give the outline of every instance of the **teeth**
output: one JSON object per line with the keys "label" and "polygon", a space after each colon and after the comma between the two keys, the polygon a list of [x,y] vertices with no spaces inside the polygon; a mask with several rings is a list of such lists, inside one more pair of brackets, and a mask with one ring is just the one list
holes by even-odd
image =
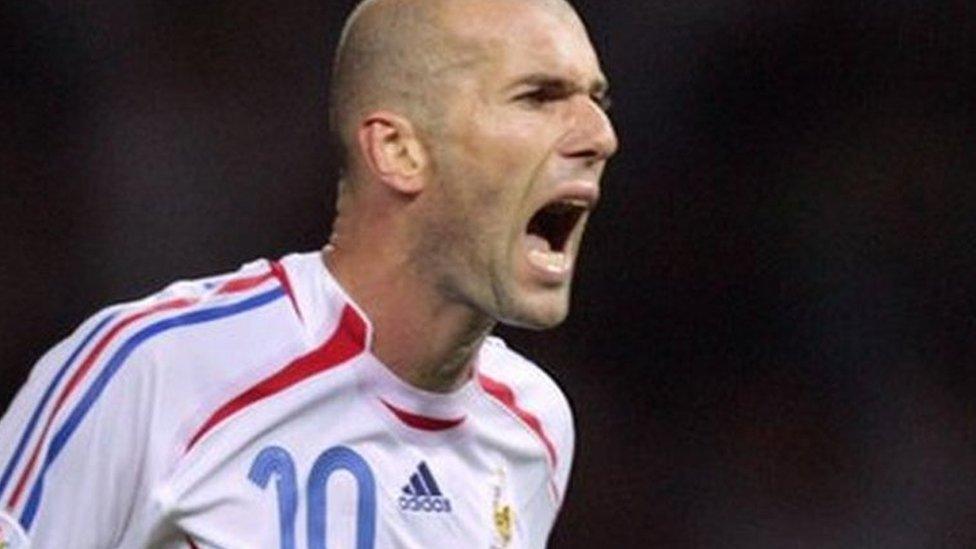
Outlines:
{"label": "teeth", "polygon": [[551,273],[558,274],[564,273],[569,268],[569,258],[567,253],[552,250],[546,240],[535,235],[527,235],[526,241],[528,262],[537,268]]}
{"label": "teeth", "polygon": [[564,199],[553,203],[548,207],[551,209],[563,212],[569,211],[575,209],[587,209],[588,205],[586,201],[579,199]]}
{"label": "teeth", "polygon": [[529,261],[536,266],[553,273],[561,273],[565,271],[567,267],[567,254],[561,252],[557,252],[537,250],[529,250],[528,255]]}

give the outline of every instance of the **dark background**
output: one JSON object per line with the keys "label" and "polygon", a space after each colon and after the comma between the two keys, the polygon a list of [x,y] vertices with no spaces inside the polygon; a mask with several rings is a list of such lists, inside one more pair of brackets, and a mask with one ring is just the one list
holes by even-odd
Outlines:
{"label": "dark background", "polygon": [[[556,548],[623,547],[976,547],[976,377],[973,373],[976,250],[973,86],[976,20],[973,2],[887,0],[678,0],[614,2],[578,1],[613,84],[621,151],[607,172],[602,206],[590,226],[569,321],[555,332],[535,333],[502,330],[513,345],[539,360],[559,379],[576,407],[579,449],[570,494],[551,543]],[[39,355],[95,309],[154,291],[173,279],[226,271],[250,259],[318,248],[329,232],[337,164],[328,152],[325,124],[329,58],[350,2],[91,0],[87,2],[4,1],[0,12],[0,410],[5,406]]]}

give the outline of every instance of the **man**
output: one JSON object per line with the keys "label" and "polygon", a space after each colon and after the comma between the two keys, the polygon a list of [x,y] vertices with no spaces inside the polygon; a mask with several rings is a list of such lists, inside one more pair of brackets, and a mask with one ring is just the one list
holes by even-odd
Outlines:
{"label": "man", "polygon": [[41,359],[0,425],[0,525],[14,548],[30,537],[34,547],[262,547],[543,547],[564,496],[573,452],[572,414],[560,390],[540,369],[488,335],[497,321],[532,328],[552,327],[567,315],[570,281],[586,219],[597,200],[603,164],[616,150],[616,137],[603,109],[607,85],[581,21],[562,0],[366,0],[349,18],[334,65],[332,125],[346,156],[334,232],[324,251],[253,263],[233,274],[174,284],[155,296],[102,310]]}

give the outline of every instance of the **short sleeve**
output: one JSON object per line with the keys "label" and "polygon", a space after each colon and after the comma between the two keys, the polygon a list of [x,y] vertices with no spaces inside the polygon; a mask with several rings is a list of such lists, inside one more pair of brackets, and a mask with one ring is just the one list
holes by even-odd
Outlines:
{"label": "short sleeve", "polygon": [[[0,507],[10,520],[17,521],[30,538],[33,549],[72,547],[109,547],[115,545],[139,492],[139,465],[146,438],[141,432],[148,419],[141,400],[147,389],[138,367],[127,368],[114,384],[106,383],[111,373],[110,357],[119,356],[111,346],[99,348],[115,317],[114,311],[106,310],[83,324],[77,331],[54,347],[39,360],[0,422]],[[125,362],[138,363],[142,358],[133,353]]]}

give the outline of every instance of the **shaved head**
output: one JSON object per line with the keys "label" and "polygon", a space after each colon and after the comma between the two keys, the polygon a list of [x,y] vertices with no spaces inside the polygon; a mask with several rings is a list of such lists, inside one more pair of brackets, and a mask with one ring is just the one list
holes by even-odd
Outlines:
{"label": "shaved head", "polygon": [[438,19],[438,0],[365,0],[352,12],[342,33],[333,68],[333,82],[330,108],[331,128],[348,155],[352,148],[352,132],[359,119],[370,111],[381,108],[394,111],[421,124],[433,124],[436,113],[429,103],[437,84],[432,78],[447,61],[454,48]]}
{"label": "shaved head", "polygon": [[356,126],[368,112],[380,109],[392,111],[410,120],[419,134],[428,137],[435,133],[441,117],[440,99],[452,89],[451,82],[464,68],[477,62],[481,45],[464,35],[479,23],[456,16],[466,7],[478,4],[530,4],[554,9],[576,16],[571,7],[563,0],[363,0],[348,18],[340,39],[333,67],[330,107],[330,128],[337,143],[341,146],[344,162],[348,168],[356,149],[354,134]]}

